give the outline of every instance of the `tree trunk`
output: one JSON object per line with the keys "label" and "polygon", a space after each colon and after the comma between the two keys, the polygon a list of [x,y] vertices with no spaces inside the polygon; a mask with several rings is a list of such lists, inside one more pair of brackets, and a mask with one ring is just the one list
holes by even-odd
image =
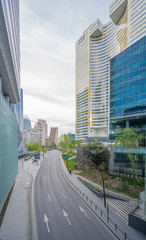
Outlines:
{"label": "tree trunk", "polygon": [[104,206],[106,209],[106,203],[105,190],[104,180],[103,175],[101,170],[99,169],[100,174],[101,174],[103,186],[103,190],[104,200]]}

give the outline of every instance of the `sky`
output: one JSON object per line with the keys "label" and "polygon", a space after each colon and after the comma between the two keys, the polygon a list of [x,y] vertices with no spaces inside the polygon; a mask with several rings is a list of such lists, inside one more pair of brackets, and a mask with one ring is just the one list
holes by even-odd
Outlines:
{"label": "sky", "polygon": [[39,119],[43,119],[47,121],[49,134],[51,127],[58,127],[59,131],[59,135],[64,133],[75,132],[75,43],[82,35],[85,30],[98,18],[104,24],[109,21],[109,6],[112,0],[20,0],[20,34],[21,68],[21,86],[24,92],[23,100],[24,104],[24,114],[27,114],[32,122],[32,124]]}

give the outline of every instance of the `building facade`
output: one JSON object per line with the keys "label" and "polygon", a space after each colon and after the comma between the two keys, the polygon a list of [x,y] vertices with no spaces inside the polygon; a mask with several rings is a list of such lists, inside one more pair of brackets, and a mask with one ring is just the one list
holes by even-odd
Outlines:
{"label": "building facade", "polygon": [[111,59],[110,64],[110,138],[112,141],[115,137],[115,134],[119,131],[119,127],[120,128],[132,127],[136,129],[137,133],[145,133],[146,129],[146,61],[145,63],[146,55],[146,36],[136,42],[128,48],[118,55]]}
{"label": "building facade", "polygon": [[[110,60],[110,136],[110,140],[114,140],[120,128],[134,128],[137,134],[143,134],[145,137],[146,129],[146,60],[146,36],[136,42],[119,54]],[[144,177],[146,148],[132,149],[119,148],[114,150],[114,159],[112,167],[110,170],[124,173],[128,173],[132,174],[132,167],[130,159],[128,157],[128,152],[132,153],[137,159],[135,164],[135,168],[137,172],[140,176]],[[145,147],[145,140],[143,140],[142,146]]]}
{"label": "building facade", "polygon": [[46,146],[47,130],[47,124],[45,120],[39,119],[35,124],[33,128],[30,130],[25,130],[23,133],[23,141],[28,144],[31,142],[35,142],[34,143],[39,141],[40,142],[42,146]]}
{"label": "building facade", "polygon": [[17,104],[18,101],[20,101],[20,60],[19,21],[19,1],[17,0],[9,1],[11,0],[0,0],[0,212],[9,192],[13,185],[18,171],[18,157],[17,153],[18,145],[18,126],[16,118],[10,107],[12,103]]}
{"label": "building facade", "polygon": [[57,144],[55,145],[58,146],[58,128],[56,127],[52,127],[51,126],[49,139],[48,146],[51,146],[52,142],[53,143]]}
{"label": "building facade", "polygon": [[145,10],[145,0],[114,0],[110,6],[110,15],[111,21],[104,25],[98,19],[86,29],[81,37],[76,44],[76,140],[85,140],[85,138],[93,137],[106,138],[109,134],[109,91],[110,69],[110,59],[114,57],[140,38],[145,35],[145,20],[144,16]]}

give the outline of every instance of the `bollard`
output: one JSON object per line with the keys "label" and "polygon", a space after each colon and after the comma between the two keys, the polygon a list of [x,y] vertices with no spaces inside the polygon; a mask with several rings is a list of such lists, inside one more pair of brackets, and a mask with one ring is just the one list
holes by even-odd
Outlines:
{"label": "bollard", "polygon": [[91,201],[91,207],[92,205],[92,199]]}
{"label": "bollard", "polygon": [[126,232],[124,235],[124,240],[126,240]]}
{"label": "bollard", "polygon": [[87,197],[87,202],[88,200],[88,195]]}
{"label": "bollard", "polygon": [[102,215],[102,209],[101,211],[101,217]]}
{"label": "bollard", "polygon": [[97,210],[97,205],[95,205],[95,210]]}

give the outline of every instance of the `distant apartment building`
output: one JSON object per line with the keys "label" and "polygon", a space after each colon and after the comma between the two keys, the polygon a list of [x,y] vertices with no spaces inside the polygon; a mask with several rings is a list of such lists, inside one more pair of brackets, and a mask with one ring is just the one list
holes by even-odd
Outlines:
{"label": "distant apartment building", "polygon": [[45,120],[39,119],[35,124],[33,128],[30,130],[25,130],[23,134],[23,141],[28,144],[31,142],[38,142],[38,141],[40,142],[42,146],[46,146],[47,130],[47,124]]}
{"label": "distant apartment building", "polygon": [[88,138],[93,138],[106,139],[109,135],[109,104],[110,60],[112,58],[123,51],[132,44],[142,38],[145,34],[146,23],[145,16],[145,11],[146,7],[145,0],[115,0],[111,3],[109,12],[111,20],[108,23],[103,25],[98,19],[86,29],[76,44],[76,140],[85,140]]}
{"label": "distant apartment building", "polygon": [[20,49],[19,16],[19,0],[8,1],[10,0],[0,0],[0,110],[0,172],[0,212],[9,192],[13,185],[18,171],[18,158],[17,154],[18,144],[18,126],[16,118],[14,114],[11,109],[11,104],[17,104],[20,100]]}
{"label": "distant apartment building", "polygon": [[23,118],[23,131],[27,130],[31,130],[32,129],[31,122],[28,116],[28,115],[25,114]]}
{"label": "distant apartment building", "polygon": [[50,132],[49,140],[48,144],[50,147],[53,142],[57,145],[55,146],[58,146],[58,128],[56,127],[51,127]]}
{"label": "distant apartment building", "polygon": [[32,141],[31,130],[25,130],[22,134],[23,142],[27,144],[28,144]]}

